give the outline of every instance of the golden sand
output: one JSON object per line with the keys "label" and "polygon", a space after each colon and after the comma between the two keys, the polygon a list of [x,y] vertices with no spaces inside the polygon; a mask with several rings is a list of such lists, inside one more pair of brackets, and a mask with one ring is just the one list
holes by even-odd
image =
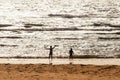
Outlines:
{"label": "golden sand", "polygon": [[71,64],[65,65],[56,65],[40,64],[0,64],[0,80],[120,80],[120,66],[108,65],[101,66],[89,65],[69,65]]}

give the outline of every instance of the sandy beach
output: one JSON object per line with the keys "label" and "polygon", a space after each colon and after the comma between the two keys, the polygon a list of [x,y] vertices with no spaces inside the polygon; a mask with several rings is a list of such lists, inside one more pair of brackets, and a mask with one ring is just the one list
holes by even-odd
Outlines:
{"label": "sandy beach", "polygon": [[[0,80],[120,80],[120,0],[0,0]],[[74,54],[73,60],[68,59],[70,53]],[[50,61],[48,58],[49,54],[53,55],[54,59]],[[52,65],[48,64],[52,62]]]}
{"label": "sandy beach", "polygon": [[69,65],[71,64],[54,65],[44,64],[0,64],[0,80],[119,80],[120,78],[120,66],[112,65],[101,65],[97,66],[93,65],[87,65],[73,64]]}

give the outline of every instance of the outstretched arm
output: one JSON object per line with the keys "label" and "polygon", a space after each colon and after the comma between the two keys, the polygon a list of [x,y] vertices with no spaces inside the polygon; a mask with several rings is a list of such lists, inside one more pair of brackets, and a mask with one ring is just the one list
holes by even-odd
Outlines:
{"label": "outstretched arm", "polygon": [[51,49],[49,48],[45,45],[44,44],[44,48],[48,50]]}
{"label": "outstretched arm", "polygon": [[53,45],[55,46],[51,49],[55,49],[53,48],[58,47],[58,45]]}

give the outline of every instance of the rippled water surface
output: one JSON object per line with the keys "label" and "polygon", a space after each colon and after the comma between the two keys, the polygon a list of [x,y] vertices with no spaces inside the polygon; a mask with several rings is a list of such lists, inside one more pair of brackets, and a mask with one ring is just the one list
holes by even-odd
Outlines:
{"label": "rippled water surface", "polygon": [[115,56],[119,55],[120,51],[120,7],[120,1],[118,0],[66,0],[0,0],[0,57],[11,56],[48,56],[50,50],[46,50],[45,47],[49,47],[51,45],[57,45],[59,46],[54,49],[54,55],[57,56],[68,56],[68,52],[71,47],[73,48],[75,55],[87,54],[92,55],[114,56]]}

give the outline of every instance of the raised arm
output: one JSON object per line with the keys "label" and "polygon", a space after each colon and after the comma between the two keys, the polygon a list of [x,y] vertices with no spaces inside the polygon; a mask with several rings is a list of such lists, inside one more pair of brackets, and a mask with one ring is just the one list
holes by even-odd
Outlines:
{"label": "raised arm", "polygon": [[55,46],[51,49],[55,49],[53,48],[58,47],[58,45],[53,45]]}
{"label": "raised arm", "polygon": [[44,48],[48,50],[51,49],[47,47],[49,46],[44,45]]}

